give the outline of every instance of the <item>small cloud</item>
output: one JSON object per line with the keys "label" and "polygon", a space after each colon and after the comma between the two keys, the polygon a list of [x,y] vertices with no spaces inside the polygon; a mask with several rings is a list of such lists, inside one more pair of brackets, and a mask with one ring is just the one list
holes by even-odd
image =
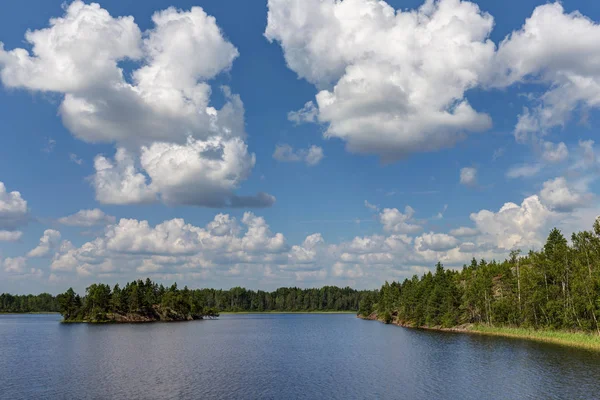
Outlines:
{"label": "small cloud", "polygon": [[524,164],[520,165],[516,165],[511,167],[506,173],[506,177],[511,179],[522,178],[528,178],[536,175],[540,172],[542,167],[541,164]]}
{"label": "small cloud", "polygon": [[289,121],[293,122],[297,125],[303,123],[311,123],[316,122],[318,114],[318,110],[312,101],[308,101],[303,107],[303,108],[297,111],[293,111],[289,112],[287,116]]}
{"label": "small cloud", "polygon": [[475,186],[477,183],[477,169],[472,167],[465,167],[460,170],[460,183],[466,186]]}
{"label": "small cloud", "polygon": [[496,161],[496,160],[504,155],[506,149],[504,147],[500,147],[500,148],[494,150],[492,157],[492,161]]}
{"label": "small cloud", "polygon": [[369,203],[366,199],[364,202],[365,207],[372,211],[377,212],[381,209],[376,205]]}
{"label": "small cloud", "polygon": [[316,166],[324,157],[323,149],[321,147],[313,145],[306,149],[293,149],[293,147],[287,144],[280,144],[282,145],[277,145],[273,154],[273,158],[281,162],[305,162],[309,166]]}
{"label": "small cloud", "polygon": [[47,153],[51,153],[53,152],[56,145],[56,140],[55,140],[51,138],[46,138],[47,141],[45,145],[42,149],[43,152]]}
{"label": "small cloud", "polygon": [[81,165],[83,164],[83,160],[76,155],[77,154],[71,153],[70,152],[69,157],[70,161],[76,163],[77,165]]}

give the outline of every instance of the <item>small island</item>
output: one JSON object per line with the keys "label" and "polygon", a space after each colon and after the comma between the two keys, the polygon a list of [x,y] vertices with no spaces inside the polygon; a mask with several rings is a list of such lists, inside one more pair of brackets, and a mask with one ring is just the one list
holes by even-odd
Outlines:
{"label": "small island", "polygon": [[168,288],[146,279],[146,281],[139,280],[128,283],[121,289],[117,283],[111,291],[110,286],[105,284],[93,284],[86,289],[86,295],[82,297],[75,293],[72,288],[57,296],[59,310],[64,319],[63,322],[110,323],[164,322],[189,321],[218,317],[220,313],[211,307],[203,307],[201,298],[198,291],[190,290],[186,287],[179,290],[176,283]]}

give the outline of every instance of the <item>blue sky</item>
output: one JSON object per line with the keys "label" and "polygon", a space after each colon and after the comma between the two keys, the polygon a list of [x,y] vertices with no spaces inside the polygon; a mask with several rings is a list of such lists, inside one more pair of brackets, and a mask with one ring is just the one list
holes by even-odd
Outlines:
{"label": "blue sky", "polygon": [[[547,3],[542,1],[461,2],[457,0],[372,2],[367,0],[323,1],[272,0],[268,2],[102,1],[99,5],[30,0],[4,5],[0,19],[0,180],[5,188],[0,193],[0,292],[59,292],[71,285],[82,291],[93,280],[113,283],[146,277],[193,286],[271,288],[279,286],[319,286],[326,284],[377,287],[385,280],[400,279],[425,272],[438,260],[457,268],[472,257],[501,259],[513,248],[539,248],[550,226],[558,226],[567,233],[590,228],[598,212],[595,150],[600,92],[600,68],[597,64],[600,6],[594,2]],[[313,113],[288,114],[300,111],[308,101]],[[122,165],[115,160],[117,149],[125,156]]]}

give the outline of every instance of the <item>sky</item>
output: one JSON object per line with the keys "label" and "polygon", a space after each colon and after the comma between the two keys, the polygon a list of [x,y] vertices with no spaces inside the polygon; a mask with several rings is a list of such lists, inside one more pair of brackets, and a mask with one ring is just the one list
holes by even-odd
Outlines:
{"label": "sky", "polygon": [[475,1],[270,0],[266,1],[106,0],[101,2],[26,0],[3,5],[0,14],[0,293],[59,293],[71,286],[82,293],[91,282],[118,283],[149,277],[166,285],[175,281],[193,287],[272,289],[282,286],[315,287],[326,285],[378,288],[384,281],[400,280],[431,271],[439,260],[448,268],[459,268],[472,259],[502,260],[513,250],[529,251],[541,248],[550,229],[557,226],[567,237],[579,230],[590,230],[600,212],[597,131],[600,121],[600,3],[587,1],[551,2],[527,0]]}

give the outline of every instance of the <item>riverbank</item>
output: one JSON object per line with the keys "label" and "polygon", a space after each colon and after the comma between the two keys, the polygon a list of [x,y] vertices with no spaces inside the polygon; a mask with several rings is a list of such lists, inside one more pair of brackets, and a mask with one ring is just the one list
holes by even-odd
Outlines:
{"label": "riverbank", "polygon": [[356,311],[241,311],[237,312],[220,312],[221,315],[228,314],[356,314]]}
{"label": "riverbank", "polygon": [[[545,330],[537,330],[528,328],[512,327],[496,327],[484,325],[468,324],[447,328],[439,326],[430,327],[428,326],[416,326],[396,320],[390,323],[392,324],[407,328],[459,333],[474,334],[505,337],[530,340],[561,345],[597,351],[600,351],[600,336],[592,333],[563,331]],[[376,314],[372,314],[366,317],[360,316],[358,317],[367,320],[375,320],[384,323],[384,321],[378,319]]]}

